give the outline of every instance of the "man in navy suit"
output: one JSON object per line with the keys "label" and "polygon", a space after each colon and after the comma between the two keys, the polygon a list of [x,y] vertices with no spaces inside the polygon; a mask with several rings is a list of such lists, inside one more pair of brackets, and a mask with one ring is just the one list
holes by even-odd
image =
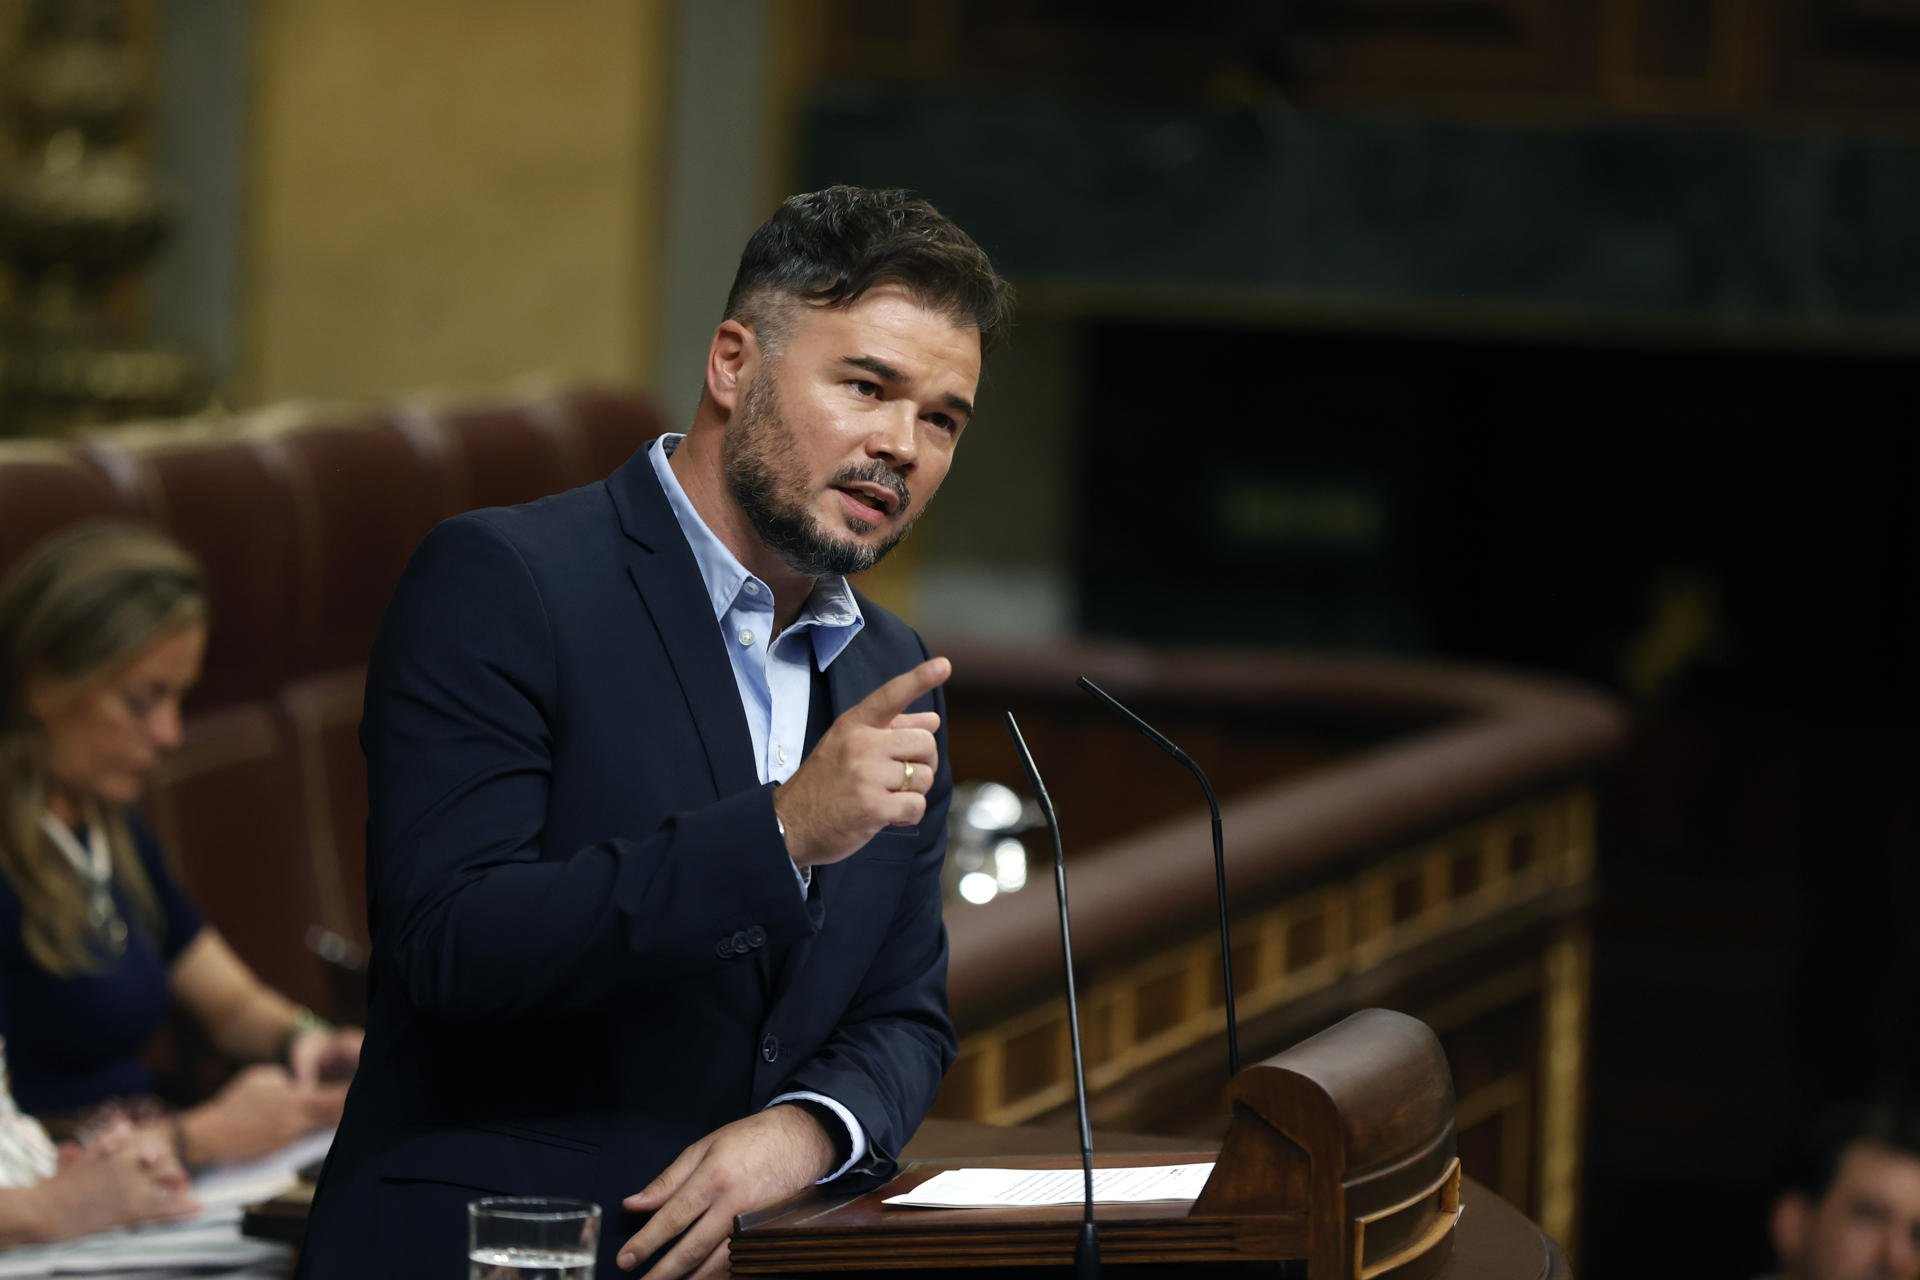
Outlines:
{"label": "man in navy suit", "polygon": [[704,393],[689,432],[659,438],[603,482],[519,507],[467,512],[425,538],[396,591],[371,660],[362,735],[369,771],[370,1016],[363,1056],[311,1215],[303,1276],[463,1275],[467,1201],[484,1194],[562,1195],[597,1201],[605,1211],[599,1264],[659,1277],[724,1275],[731,1218],[821,1181],[886,1178],[953,1057],[939,882],[951,780],[940,690],[950,666],[844,581],[898,543],[940,484],[971,414],[984,349],[1007,323],[1012,295],[976,244],[929,205],[904,194],[841,187],[789,199],[750,240],[706,361]]}

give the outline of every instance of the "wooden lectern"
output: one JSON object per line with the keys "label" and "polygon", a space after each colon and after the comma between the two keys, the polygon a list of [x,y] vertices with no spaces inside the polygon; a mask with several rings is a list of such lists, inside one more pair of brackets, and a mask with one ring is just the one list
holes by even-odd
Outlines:
{"label": "wooden lectern", "polygon": [[[1322,1280],[1431,1277],[1446,1263],[1461,1210],[1461,1176],[1455,1146],[1453,1083],[1440,1043],[1423,1023],[1401,1014],[1370,1008],[1259,1064],[1244,1068],[1230,1085],[1231,1124],[1221,1149],[1095,1159],[1100,1166],[1216,1161],[1215,1169],[1195,1202],[1098,1206],[1102,1261],[1110,1268],[1139,1264],[1255,1264],[1268,1276],[1277,1269]],[[882,1202],[953,1166],[1078,1167],[1078,1157],[1054,1156],[914,1162],[884,1188],[839,1200],[817,1192],[738,1220],[731,1244],[731,1270],[739,1276],[980,1268],[1069,1267],[1082,1206],[1011,1209],[939,1210],[885,1207]]]}

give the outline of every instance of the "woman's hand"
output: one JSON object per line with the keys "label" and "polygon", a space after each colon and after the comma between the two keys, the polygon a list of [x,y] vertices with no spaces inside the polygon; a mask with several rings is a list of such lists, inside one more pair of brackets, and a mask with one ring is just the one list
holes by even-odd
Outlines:
{"label": "woman's hand", "polygon": [[285,1145],[313,1130],[337,1123],[345,1100],[346,1085],[314,1085],[298,1083],[286,1069],[276,1065],[255,1065],[242,1070],[208,1102],[182,1116],[187,1160],[195,1166],[254,1158]]}
{"label": "woman's hand", "polygon": [[310,1086],[349,1081],[357,1067],[364,1035],[358,1027],[316,1028],[301,1033],[292,1042],[287,1052],[288,1065],[294,1081]]}
{"label": "woman's hand", "polygon": [[111,1158],[127,1150],[133,1151],[139,1163],[163,1183],[184,1188],[190,1179],[178,1158],[170,1126],[163,1121],[138,1126],[127,1118],[117,1118],[77,1146],[74,1154],[63,1165]]}
{"label": "woman's hand", "polygon": [[21,1193],[34,1195],[40,1202],[41,1240],[64,1239],[133,1223],[182,1219],[199,1211],[165,1129],[136,1129],[122,1122],[68,1153],[57,1173]]}

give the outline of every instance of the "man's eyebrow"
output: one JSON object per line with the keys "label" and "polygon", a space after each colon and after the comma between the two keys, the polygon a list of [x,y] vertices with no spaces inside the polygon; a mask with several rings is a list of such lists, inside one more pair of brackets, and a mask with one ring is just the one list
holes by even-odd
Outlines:
{"label": "man's eyebrow", "polygon": [[884,380],[895,383],[907,381],[905,375],[894,367],[875,357],[864,355],[850,355],[840,358],[843,364],[861,369],[874,374]]}
{"label": "man's eyebrow", "polygon": [[[875,357],[864,355],[849,355],[841,357],[841,363],[873,374],[885,382],[900,384],[909,380],[902,371]],[[964,397],[951,393],[941,396],[941,403],[950,409],[971,418],[974,412],[974,405]]]}

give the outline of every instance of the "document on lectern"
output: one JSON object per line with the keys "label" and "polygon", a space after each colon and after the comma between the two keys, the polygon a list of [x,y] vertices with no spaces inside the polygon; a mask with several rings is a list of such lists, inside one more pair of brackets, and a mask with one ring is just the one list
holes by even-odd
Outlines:
{"label": "document on lectern", "polygon": [[[1077,1168],[1038,1170],[995,1168],[965,1168],[944,1171],[906,1193],[884,1199],[884,1205],[941,1209],[1023,1207],[1081,1204],[1085,1196],[1084,1172]],[[1212,1162],[1101,1169],[1094,1170],[1094,1198],[1097,1203],[1136,1203],[1196,1199],[1215,1166]]]}

